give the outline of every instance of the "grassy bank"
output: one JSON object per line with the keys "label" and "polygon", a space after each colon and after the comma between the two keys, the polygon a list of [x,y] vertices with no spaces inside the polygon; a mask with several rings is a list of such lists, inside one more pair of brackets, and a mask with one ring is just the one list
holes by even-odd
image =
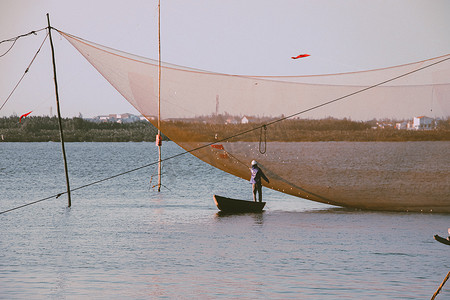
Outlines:
{"label": "grassy bank", "polygon": [[[278,141],[282,142],[303,141],[362,141],[366,142],[375,141],[450,141],[450,124],[448,120],[443,122],[435,130],[400,130],[396,129],[392,126],[388,126],[384,128],[379,128],[376,121],[364,122],[357,122],[349,120],[324,119],[322,120],[287,120],[266,126],[266,130],[261,130],[262,123],[234,124],[210,124],[206,125],[202,123],[163,122],[162,126],[163,130],[167,128],[167,135],[172,131],[176,134],[172,135],[176,140],[183,141],[203,141],[212,142],[215,140],[221,140],[235,135],[242,132],[249,131],[248,133],[230,139],[230,141],[247,141],[258,142],[266,136],[267,141]],[[181,128],[185,131],[181,134],[177,129]]]}

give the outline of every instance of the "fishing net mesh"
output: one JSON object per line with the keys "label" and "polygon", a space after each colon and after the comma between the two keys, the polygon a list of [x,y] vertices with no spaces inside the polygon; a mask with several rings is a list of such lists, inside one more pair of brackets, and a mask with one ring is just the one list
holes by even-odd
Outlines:
{"label": "fishing net mesh", "polygon": [[[161,91],[160,102],[161,122],[159,128],[163,134],[200,159],[233,175],[246,179],[250,177],[249,166],[251,160],[256,159],[270,180],[265,186],[285,193],[320,202],[351,207],[374,209],[450,211],[450,175],[447,144],[433,144],[436,153],[432,159],[415,156],[415,143],[391,142],[407,138],[411,130],[381,130],[371,128],[395,126],[393,119],[402,127],[414,117],[427,115],[446,119],[450,114],[450,54],[429,60],[388,68],[362,72],[314,76],[243,76],[221,74],[163,63],[161,69]],[[158,61],[126,53],[84,40],[66,33],[61,33],[133,106],[154,125],[158,127]],[[389,142],[371,142],[386,139],[387,134]]]}

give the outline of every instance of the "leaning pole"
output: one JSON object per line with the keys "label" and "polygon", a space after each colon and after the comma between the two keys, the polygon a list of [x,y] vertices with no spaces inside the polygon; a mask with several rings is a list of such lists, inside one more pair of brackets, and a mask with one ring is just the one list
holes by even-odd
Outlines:
{"label": "leaning pole", "polygon": [[161,145],[162,147],[161,128],[161,38],[160,21],[161,1],[159,0],[158,5],[158,49],[159,57],[158,62],[159,60],[158,69],[158,132],[156,138],[156,144],[158,147],[158,187],[157,189],[159,193],[161,189],[161,178],[162,160]]}
{"label": "leaning pole", "polygon": [[57,78],[55,58],[54,49],[52,40],[51,29],[49,14],[47,13],[48,28],[50,45],[51,46],[52,58],[54,78],[55,89],[57,109],[58,119],[59,124],[60,136],[62,150],[64,165],[66,181],[68,200],[68,207],[71,207],[71,199],[69,179],[68,173],[68,169],[66,156],[64,142],[64,138],[61,118],[58,89]]}

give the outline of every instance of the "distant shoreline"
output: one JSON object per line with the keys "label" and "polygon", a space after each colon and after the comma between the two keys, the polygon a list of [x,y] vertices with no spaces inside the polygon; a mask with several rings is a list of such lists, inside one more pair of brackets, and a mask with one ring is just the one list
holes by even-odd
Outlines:
{"label": "distant shoreline", "polygon": [[[450,125],[448,120],[443,122],[438,128],[431,130],[399,130],[394,128],[372,129],[370,122],[358,122],[347,120],[326,119],[324,120],[288,120],[268,126],[265,132],[268,142],[307,142],[330,141],[392,142],[415,141],[450,141]],[[96,123],[79,118],[63,119],[64,138],[66,142],[155,142],[157,130],[152,124],[146,121],[140,121],[129,123],[118,123],[110,122]],[[60,142],[60,137],[58,123],[56,117],[31,117],[24,119],[19,123],[19,117],[0,118],[0,142]],[[191,122],[177,122],[167,121],[162,123],[163,133],[179,132],[181,127],[184,134],[173,138],[179,142],[212,142],[223,139],[262,125],[258,123],[238,124],[210,124]],[[230,139],[229,142],[240,141],[255,142],[261,139],[260,129],[247,134]],[[163,136],[163,140],[170,140]]]}
{"label": "distant shoreline", "polygon": [[[141,142],[143,141],[154,142],[156,138],[157,130],[152,124],[146,121],[138,121],[124,124],[109,122],[97,123],[78,118],[65,118],[62,123],[65,142]],[[24,119],[19,123],[19,117],[11,117],[7,118],[0,118],[0,142],[60,142],[59,126],[56,118],[44,117],[32,117]],[[163,140],[168,140],[164,136]]]}

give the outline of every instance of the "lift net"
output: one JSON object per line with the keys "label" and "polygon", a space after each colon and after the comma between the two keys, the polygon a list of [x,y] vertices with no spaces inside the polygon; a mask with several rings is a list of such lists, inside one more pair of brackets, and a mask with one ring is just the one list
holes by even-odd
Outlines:
{"label": "lift net", "polygon": [[[450,113],[450,54],[428,60],[394,67],[361,72],[314,76],[241,76],[216,73],[163,63],[161,68],[160,129],[164,135],[200,159],[224,171],[247,180],[250,176],[249,163],[255,158],[270,179],[269,188],[307,199],[342,206],[370,209],[450,212],[450,173],[448,132],[448,117]],[[115,50],[65,33],[61,33],[133,106],[154,125],[158,127],[158,61]],[[441,134],[447,134],[446,142],[412,142],[419,140],[441,139]],[[438,126],[447,126],[447,131],[434,129]],[[433,130],[411,130],[416,128]]]}

